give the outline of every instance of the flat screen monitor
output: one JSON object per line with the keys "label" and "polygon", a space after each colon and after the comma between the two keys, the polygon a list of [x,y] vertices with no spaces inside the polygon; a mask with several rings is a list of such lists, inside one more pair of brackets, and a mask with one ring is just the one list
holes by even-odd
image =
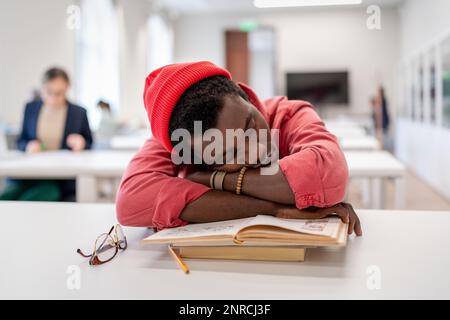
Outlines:
{"label": "flat screen monitor", "polygon": [[287,88],[287,95],[290,100],[305,100],[319,106],[324,105],[342,105],[349,104],[349,95],[348,72],[310,72],[306,73],[287,73],[287,80],[286,84]]}

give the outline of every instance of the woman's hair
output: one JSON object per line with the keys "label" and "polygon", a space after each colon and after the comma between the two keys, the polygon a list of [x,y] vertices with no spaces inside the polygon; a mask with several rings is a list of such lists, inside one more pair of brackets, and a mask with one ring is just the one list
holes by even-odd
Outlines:
{"label": "woman's hair", "polygon": [[42,83],[44,83],[44,84],[57,78],[61,78],[62,79],[69,84],[70,84],[70,79],[66,71],[60,68],[54,67],[53,67],[45,71],[45,72],[42,78]]}
{"label": "woman's hair", "polygon": [[183,94],[178,101],[172,113],[169,125],[169,136],[171,137],[173,132],[177,129],[186,129],[192,134],[194,130],[194,121],[202,121],[202,133],[216,125],[219,112],[222,110],[225,96],[232,96],[241,97],[248,101],[248,97],[240,87],[231,80],[223,76],[214,76],[202,80],[189,87]]}
{"label": "woman's hair", "polygon": [[111,112],[111,107],[109,103],[103,100],[99,100],[97,103],[97,106],[102,109],[106,109],[107,111]]}

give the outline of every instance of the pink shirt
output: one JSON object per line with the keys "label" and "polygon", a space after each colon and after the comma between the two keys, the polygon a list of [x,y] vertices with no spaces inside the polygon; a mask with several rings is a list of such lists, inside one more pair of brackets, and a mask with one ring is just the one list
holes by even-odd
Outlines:
{"label": "pink shirt", "polygon": [[[348,170],[345,158],[334,135],[327,131],[323,123],[311,105],[304,101],[290,101],[283,97],[274,97],[261,103],[255,96],[250,96],[251,101],[265,117],[270,127],[280,129],[279,146],[280,159],[279,165],[295,195],[296,207],[303,208],[311,206],[326,207],[339,203],[344,199],[348,178]],[[194,201],[210,190],[210,188],[184,179],[189,168],[173,165],[170,154],[157,140],[149,139],[131,161],[123,177],[117,197],[116,208],[118,221],[123,225],[153,227],[160,229],[188,224],[178,217],[186,205]]]}

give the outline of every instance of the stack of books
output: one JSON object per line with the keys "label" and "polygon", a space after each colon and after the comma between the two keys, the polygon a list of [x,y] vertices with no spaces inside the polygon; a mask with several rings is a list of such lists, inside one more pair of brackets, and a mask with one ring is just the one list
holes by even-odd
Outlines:
{"label": "stack of books", "polygon": [[256,217],[200,224],[192,224],[185,226],[163,230],[152,235],[143,240],[143,244],[169,244],[171,249],[175,251],[178,257],[190,259],[221,259],[244,260],[277,261],[304,261],[307,248],[330,246],[345,246],[347,238],[347,226],[337,217],[310,220],[296,219],[283,219],[265,215],[258,215]]}

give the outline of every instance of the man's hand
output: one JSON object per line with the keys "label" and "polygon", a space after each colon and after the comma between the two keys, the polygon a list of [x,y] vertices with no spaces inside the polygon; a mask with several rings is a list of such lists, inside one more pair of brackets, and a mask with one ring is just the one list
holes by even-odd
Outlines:
{"label": "man's hand", "polygon": [[40,142],[36,140],[33,140],[29,142],[28,143],[26,146],[26,152],[29,153],[37,153],[41,151],[41,146]]}
{"label": "man's hand", "polygon": [[67,138],[67,144],[71,149],[72,151],[77,152],[84,150],[84,149],[86,145],[85,139],[80,135],[78,134],[69,134]]}
{"label": "man's hand", "polygon": [[354,231],[357,236],[362,236],[362,230],[360,221],[353,208],[351,204],[345,203],[341,203],[334,206],[327,208],[310,208],[301,210],[291,206],[278,209],[275,216],[279,218],[292,219],[318,219],[325,218],[332,215],[337,215],[344,223],[348,224],[348,234],[352,234]]}

